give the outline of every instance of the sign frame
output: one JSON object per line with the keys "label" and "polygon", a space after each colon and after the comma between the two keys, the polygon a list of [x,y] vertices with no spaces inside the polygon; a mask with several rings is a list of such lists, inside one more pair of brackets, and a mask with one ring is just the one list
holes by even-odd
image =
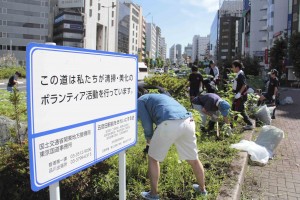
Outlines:
{"label": "sign frame", "polygon": [[[39,191],[39,190],[54,184],[61,180],[62,180],[87,168],[112,156],[123,152],[127,149],[135,145],[137,141],[137,87],[138,83],[137,79],[138,73],[138,59],[136,55],[121,54],[112,52],[108,52],[93,50],[69,47],[61,46],[55,46],[42,44],[32,43],[28,43],[26,50],[26,64],[27,86],[27,98],[28,120],[28,143],[30,163],[30,175],[31,187],[33,191]],[[36,134],[33,127],[34,116],[33,111],[34,107],[33,102],[35,100],[32,80],[34,71],[34,64],[33,57],[34,53],[40,51],[51,51],[64,52],[78,54],[90,54],[94,56],[118,57],[119,58],[133,59],[136,64],[135,69],[135,74],[136,80],[133,80],[135,94],[133,94],[135,97],[135,109],[126,111],[103,117],[79,123],[64,127],[56,128]],[[134,114],[135,116],[133,129],[135,129],[135,133],[134,135],[133,142],[124,146],[119,147],[118,149],[98,159],[95,153],[93,161],[84,164],[78,167],[47,181],[47,182],[40,184],[37,180],[37,164],[35,144],[37,139],[64,131],[71,130],[74,128],[78,128],[86,125],[90,125],[94,126],[94,138],[94,151],[97,151],[96,136],[97,138],[96,124],[105,120],[112,119],[123,116]]]}

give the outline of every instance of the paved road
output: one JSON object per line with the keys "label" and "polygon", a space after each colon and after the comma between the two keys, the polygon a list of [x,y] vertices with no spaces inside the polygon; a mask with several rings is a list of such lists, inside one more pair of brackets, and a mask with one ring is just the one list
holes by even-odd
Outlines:
{"label": "paved road", "polygon": [[[19,90],[22,91],[26,91],[26,79],[20,79],[18,80],[20,83],[18,87]],[[7,88],[7,80],[0,80],[0,90],[6,90]]]}
{"label": "paved road", "polygon": [[290,105],[279,106],[276,112],[276,119],[272,121],[272,125],[282,129],[285,133],[285,137],[280,144],[275,155],[275,159],[270,161],[267,165],[262,167],[256,166],[250,166],[244,183],[243,192],[243,199],[251,199],[274,200],[281,199],[296,200],[300,200],[300,89],[284,89],[281,93],[282,97],[290,96],[293,98],[294,104]]}

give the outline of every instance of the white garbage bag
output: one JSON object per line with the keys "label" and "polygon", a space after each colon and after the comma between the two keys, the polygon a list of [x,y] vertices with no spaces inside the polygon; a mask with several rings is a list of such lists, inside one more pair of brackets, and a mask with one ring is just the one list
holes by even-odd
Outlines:
{"label": "white garbage bag", "polygon": [[262,106],[261,106],[255,114],[255,117],[259,119],[261,121],[267,125],[270,125],[271,123],[271,114],[270,116],[269,111],[266,105]]}
{"label": "white garbage bag", "polygon": [[259,145],[252,141],[242,140],[240,142],[236,144],[233,144],[229,147],[234,148],[240,150],[247,151],[250,156],[251,154],[250,159],[253,161],[259,162],[260,163],[265,164],[268,162],[269,158],[269,154],[268,150],[264,147]]}
{"label": "white garbage bag", "polygon": [[264,147],[268,150],[270,158],[273,157],[274,153],[274,152],[282,139],[284,138],[284,132],[276,127],[266,125],[268,126],[263,126],[260,133],[255,142],[257,144]]}
{"label": "white garbage bag", "polygon": [[286,97],[284,100],[285,103],[288,104],[293,104],[293,100],[292,97],[288,96],[290,97]]}

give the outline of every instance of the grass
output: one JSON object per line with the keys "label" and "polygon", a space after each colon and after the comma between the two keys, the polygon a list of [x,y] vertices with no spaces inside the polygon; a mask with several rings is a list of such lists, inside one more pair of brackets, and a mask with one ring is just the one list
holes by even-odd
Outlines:
{"label": "grass", "polygon": [[[92,167],[61,181],[61,197],[64,199],[104,199],[109,200],[118,199],[118,156],[116,155]],[[221,140],[218,140],[215,135],[205,135],[199,131],[200,123],[198,114],[194,112],[194,118],[196,122],[197,132],[196,131],[199,153],[199,157],[205,169],[206,183],[209,194],[206,199],[216,199],[220,188],[230,169],[230,164],[235,156],[237,155],[237,151],[229,147],[231,144],[239,142],[242,135],[236,134],[230,137],[222,136]],[[192,184],[196,182],[190,166],[184,161],[179,161],[176,148],[172,146],[165,160],[161,164],[161,175],[159,187],[160,193],[162,199],[203,199],[195,194],[192,188]],[[127,199],[133,200],[140,199],[140,191],[149,190],[150,185],[147,173],[147,158],[143,152],[145,145],[145,140],[143,134],[143,130],[140,123],[138,123],[138,141],[135,146],[127,150],[126,155],[127,167],[126,171],[127,175]],[[22,179],[17,180],[22,182],[24,186],[17,191],[23,195],[28,194],[28,199],[41,199],[41,196],[48,196],[47,188],[36,193],[32,192],[29,186],[29,170],[27,166],[26,170],[22,167],[23,174]],[[0,114],[11,118],[13,115],[13,108],[10,102],[8,101],[9,93],[5,91],[1,91],[0,96]],[[22,99],[21,107],[26,107],[25,93],[22,93]],[[28,149],[24,148],[22,154],[28,161]],[[10,180],[18,177],[14,173],[10,173]],[[11,190],[16,193],[16,185],[11,184]],[[24,159],[22,159],[20,165],[16,163],[16,168],[20,166],[24,166]],[[25,114],[21,116],[21,121],[26,121],[27,116]],[[15,199],[19,199],[18,195],[14,195]],[[5,162],[0,164],[5,167]],[[14,170],[3,168],[6,170]]]}

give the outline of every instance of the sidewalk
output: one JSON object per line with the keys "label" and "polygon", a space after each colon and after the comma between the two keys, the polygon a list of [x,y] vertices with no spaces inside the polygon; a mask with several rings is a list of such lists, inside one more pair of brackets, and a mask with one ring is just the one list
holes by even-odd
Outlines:
{"label": "sidewalk", "polygon": [[291,96],[295,104],[279,106],[276,112],[276,119],[272,121],[272,125],[281,129],[285,132],[285,136],[278,148],[274,160],[270,160],[268,164],[262,167],[256,166],[249,166],[247,174],[245,178],[243,189],[242,199],[250,199],[273,200],[279,199],[300,200],[300,89],[288,88],[284,89],[281,89],[281,98],[285,98],[287,96]]}

